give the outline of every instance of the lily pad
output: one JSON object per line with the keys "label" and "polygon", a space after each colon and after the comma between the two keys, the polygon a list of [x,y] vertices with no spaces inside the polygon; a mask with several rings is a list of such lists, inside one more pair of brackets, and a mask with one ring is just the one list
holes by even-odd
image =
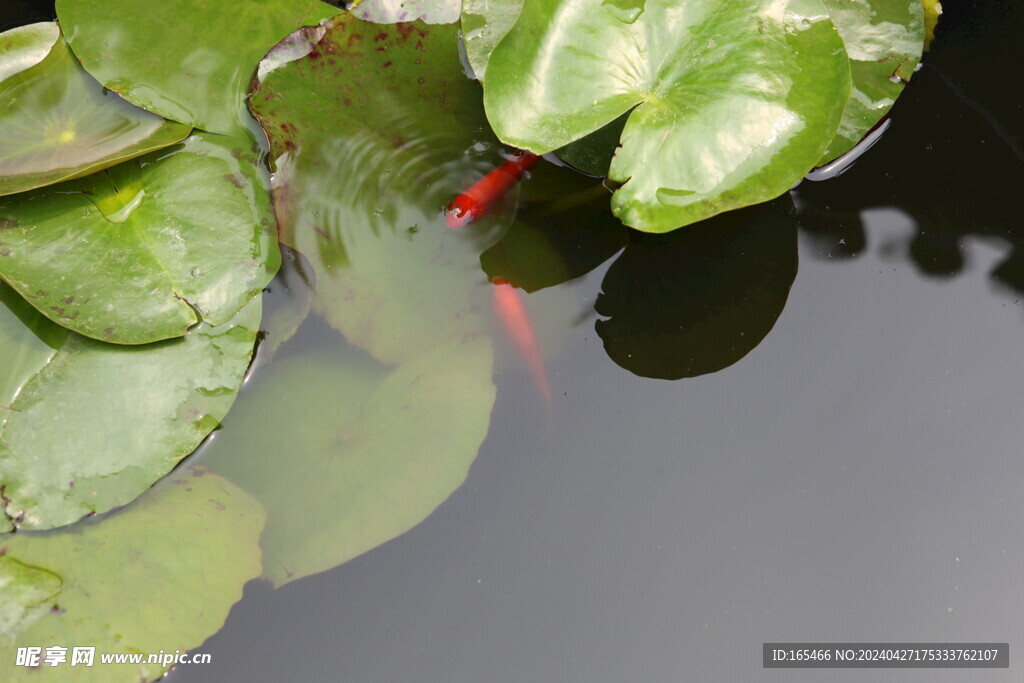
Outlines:
{"label": "lily pad", "polygon": [[67,183],[0,200],[0,276],[50,319],[83,335],[119,344],[139,344],[178,337],[201,319],[216,326],[227,321],[269,281],[281,263],[268,194],[246,143],[218,136],[194,135],[177,147],[134,160]]}
{"label": "lily pad", "polygon": [[262,539],[265,576],[278,586],[344,563],[417,525],[462,484],[488,429],[496,389],[491,380],[493,357],[488,339],[453,339],[388,372],[362,352],[336,349],[277,361],[252,383],[229,418],[228,427],[204,452],[204,463],[254,494],[268,510],[268,524]]}
{"label": "lily pad", "polygon": [[499,210],[464,230],[447,229],[442,211],[458,194],[502,161],[480,107],[479,86],[464,76],[459,65],[456,26],[409,23],[392,26],[368,23],[344,14],[327,25],[301,30],[277,47],[260,66],[260,78],[250,104],[269,138],[274,171],[274,203],[284,241],[306,255],[316,272],[318,291],[312,308],[355,344],[385,363],[401,363],[459,334],[475,334],[487,328],[490,304],[482,292],[478,256],[514,218]]}
{"label": "lily pad", "polygon": [[316,24],[341,11],[319,0],[268,0],[241,2],[234,0],[161,0],[122,0],[113,12],[110,5],[87,0],[56,0],[57,15],[69,43],[86,70],[106,86],[138,106],[207,131],[238,136],[244,135],[251,120],[245,109],[245,96],[257,63],[273,45],[300,26]]}
{"label": "lily pad", "polygon": [[[101,521],[64,532],[43,535],[22,533],[0,537],[0,606],[18,600],[36,613],[34,621],[22,620],[12,637],[0,641],[6,683],[47,679],[52,667],[14,666],[18,647],[50,647],[66,647],[66,661],[51,672],[63,680],[103,683],[134,683],[157,680],[171,664],[100,664],[101,653],[173,653],[198,647],[222,626],[232,605],[241,598],[244,584],[261,573],[258,541],[266,516],[258,502],[226,480],[201,470],[188,470],[123,511]],[[73,664],[75,647],[94,648],[94,665]],[[31,604],[49,592],[42,615]]]}
{"label": "lily pad", "polygon": [[467,57],[477,78],[481,81],[485,80],[487,63],[494,48],[514,25],[522,9],[524,0],[463,0],[461,20],[465,48]]}
{"label": "lily pad", "polygon": [[911,77],[922,55],[925,33],[923,3],[917,0],[824,0],[826,8],[843,39],[850,59],[853,88],[837,133],[819,163],[824,164],[847,152],[863,138],[887,113]]}
{"label": "lily pad", "polygon": [[762,202],[784,193],[818,161],[835,133],[850,90],[849,64],[840,37],[820,0],[762,0],[728,3],[717,0],[614,0],[579,2],[564,0],[526,0],[516,23],[491,53],[484,82],[486,114],[498,136],[504,143],[539,153],[551,151],[591,133],[632,109],[608,175],[624,185],[613,195],[612,209],[624,223],[648,232],[664,232],[734,208]]}
{"label": "lily pad", "polygon": [[66,45],[55,22],[45,22],[17,28],[0,34],[0,98],[5,104],[0,111],[0,164],[0,196],[17,193],[89,174],[123,161],[172,144],[185,138],[191,130],[189,126],[171,122],[130,104],[104,88],[83,70]]}
{"label": "lily pad", "polygon": [[429,24],[444,24],[457,22],[460,16],[461,0],[363,0],[351,11],[354,15],[363,20],[378,23],[397,23],[421,20]]}
{"label": "lily pad", "polygon": [[[2,506],[7,520],[24,529],[45,529],[61,526],[132,501],[194,449],[219,423],[235,399],[251,357],[260,318],[260,299],[255,299],[229,322],[215,328],[204,322],[183,338],[134,348],[94,341],[63,329],[42,318],[0,282],[0,356],[5,359],[0,378],[0,480],[3,486]],[[24,320],[37,329],[29,335]]]}

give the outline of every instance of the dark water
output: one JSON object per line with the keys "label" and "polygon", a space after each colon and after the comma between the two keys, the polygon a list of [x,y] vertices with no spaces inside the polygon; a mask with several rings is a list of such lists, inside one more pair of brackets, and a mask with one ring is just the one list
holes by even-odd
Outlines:
{"label": "dark water", "polygon": [[[842,177],[825,183],[804,182],[792,193],[796,214],[785,201],[755,215],[760,231],[723,223],[720,237],[698,234],[658,241],[635,237],[618,256],[579,280],[528,297],[537,316],[572,295],[577,315],[561,319],[553,335],[566,340],[547,362],[554,398],[550,421],[528,375],[511,356],[502,364],[491,428],[464,486],[417,528],[333,570],[276,589],[252,581],[222,630],[198,650],[212,654],[212,665],[178,667],[171,681],[339,681],[397,683],[468,683],[793,680],[795,673],[761,669],[762,641],[1011,642],[1010,670],[828,671],[805,676],[810,681],[1011,681],[1024,662],[1016,636],[1024,630],[1024,496],[1024,229],[1018,208],[1024,186],[1023,106],[1011,60],[1024,20],[1019,2],[947,2],[939,39],[893,113],[893,124],[880,143]],[[294,347],[315,346],[329,332],[312,318]],[[640,377],[632,372],[676,377],[715,371],[674,381]]]}

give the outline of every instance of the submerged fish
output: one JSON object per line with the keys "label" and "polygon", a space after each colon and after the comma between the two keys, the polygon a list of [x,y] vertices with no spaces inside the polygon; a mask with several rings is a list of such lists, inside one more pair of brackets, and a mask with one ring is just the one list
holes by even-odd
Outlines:
{"label": "submerged fish", "polygon": [[476,221],[488,212],[492,206],[510,190],[537,161],[539,157],[529,152],[520,151],[512,158],[490,172],[454,200],[449,206],[446,212],[446,222],[449,228],[457,229]]}
{"label": "submerged fish", "polygon": [[550,412],[551,406],[551,394],[539,346],[521,293],[506,280],[502,278],[495,278],[492,282],[494,309],[506,332],[524,362],[545,402]]}

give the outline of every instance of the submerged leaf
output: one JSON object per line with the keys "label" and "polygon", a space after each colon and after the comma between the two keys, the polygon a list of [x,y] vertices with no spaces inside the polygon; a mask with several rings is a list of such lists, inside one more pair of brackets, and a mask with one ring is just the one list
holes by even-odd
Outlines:
{"label": "submerged leaf", "polygon": [[863,138],[888,112],[912,75],[921,57],[924,38],[924,10],[919,0],[824,0],[826,8],[842,37],[850,58],[853,88],[836,135],[818,164],[824,164],[847,152]]}
{"label": "submerged leaf", "polygon": [[754,2],[643,0],[526,0],[516,23],[491,53],[484,82],[486,113],[498,136],[508,144],[543,154],[598,130],[632,108],[608,176],[624,184],[613,197],[613,211],[628,225],[650,232],[664,232],[724,211],[768,200],[786,191],[815,164],[833,137],[850,90],[849,65],[841,41],[820,0],[758,0]]}
{"label": "submerged leaf", "polygon": [[[136,347],[117,346],[78,336],[43,319],[0,282],[0,357],[5,359],[0,378],[0,454],[0,484],[3,488],[2,506],[8,520],[25,529],[43,529],[61,526],[131,501],[169,471],[215,429],[232,404],[249,363],[260,318],[260,299],[255,299],[229,322],[215,328],[204,322],[181,339]],[[36,327],[35,333],[26,333],[26,325]]]}
{"label": "submerged leaf", "polygon": [[343,14],[328,25],[299,31],[273,51],[260,66],[260,80],[251,100],[252,110],[269,136],[274,164],[274,202],[284,241],[306,255],[316,272],[318,289],[313,311],[323,316],[350,341],[386,363],[402,362],[456,335],[476,333],[486,328],[488,301],[481,295],[478,253],[494,239],[494,230],[513,219],[498,206],[493,214],[468,229],[456,231],[446,228],[442,211],[465,187],[500,160],[480,109],[479,86],[465,77],[459,65],[455,26],[409,23],[392,26],[373,24]]}
{"label": "submerged leaf", "polygon": [[[157,680],[170,667],[170,663],[146,663],[148,653],[187,651],[200,645],[222,626],[232,605],[241,598],[243,585],[261,571],[258,539],[266,517],[258,502],[226,480],[201,470],[188,470],[127,509],[95,524],[86,524],[73,530],[43,535],[22,533],[0,537],[0,611],[19,601],[34,613],[34,620],[22,620],[8,639],[0,639],[0,653],[6,683],[48,679],[49,665],[40,669],[14,665],[18,647],[66,647],[66,659],[54,673],[82,683],[134,683]],[[100,664],[101,653],[143,653],[142,664]],[[94,665],[72,664],[75,647],[94,648]],[[39,599],[45,600],[42,615],[31,606]]]}
{"label": "submerged leaf", "polygon": [[0,116],[0,196],[17,193],[89,174],[123,161],[172,144],[186,137],[191,129],[138,108],[109,92],[85,72],[70,52],[55,23],[45,22],[14,29],[0,34],[0,101],[5,103]]}
{"label": "submerged leaf", "polygon": [[60,591],[62,582],[59,576],[47,570],[27,565],[0,553],[0,643],[11,639],[50,609],[50,602]]}
{"label": "submerged leaf", "polygon": [[64,184],[0,200],[0,276],[50,319],[83,335],[113,343],[138,344],[181,336],[199,317],[215,326],[229,319],[271,279],[280,262],[269,198],[246,143],[218,136],[194,135],[180,145]]}
{"label": "submerged leaf", "polygon": [[388,372],[361,352],[341,354],[336,350],[279,361],[257,378],[229,419],[229,425],[204,454],[206,464],[255,495],[269,511],[268,525],[262,539],[265,573],[277,586],[337,566],[416,526],[462,484],[487,432],[496,391],[491,379],[493,358],[489,340],[452,340]]}
{"label": "submerged leaf", "polygon": [[233,0],[160,0],[124,0],[112,11],[110,5],[92,0],[56,0],[57,15],[70,45],[86,69],[104,85],[138,106],[207,131],[239,136],[245,134],[250,120],[245,109],[245,95],[258,62],[274,44],[300,26],[315,24],[341,11],[319,0],[268,0],[240,2]]}

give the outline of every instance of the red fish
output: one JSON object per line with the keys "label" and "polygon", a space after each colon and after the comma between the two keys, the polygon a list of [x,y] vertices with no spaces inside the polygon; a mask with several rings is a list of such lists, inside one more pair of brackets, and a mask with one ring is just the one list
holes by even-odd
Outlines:
{"label": "red fish", "polygon": [[488,212],[492,206],[510,190],[537,161],[539,157],[529,152],[519,151],[513,158],[491,171],[453,201],[449,206],[446,213],[446,222],[449,228],[457,229],[476,221]]}
{"label": "red fish", "polygon": [[551,406],[551,395],[547,377],[538,343],[522,297],[519,291],[503,278],[496,278],[492,281],[494,309],[506,332],[526,365],[550,412]]}

